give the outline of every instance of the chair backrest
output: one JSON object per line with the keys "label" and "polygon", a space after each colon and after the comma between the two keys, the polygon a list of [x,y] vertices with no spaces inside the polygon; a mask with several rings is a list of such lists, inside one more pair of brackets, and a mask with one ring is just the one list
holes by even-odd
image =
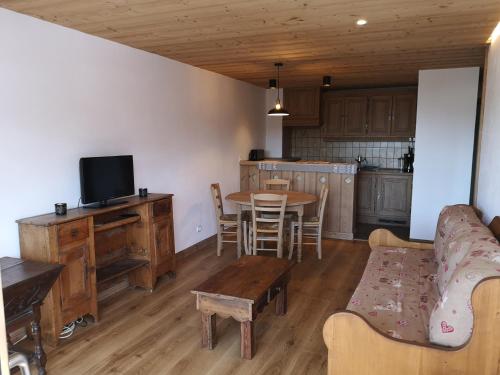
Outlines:
{"label": "chair backrest", "polygon": [[220,187],[219,183],[215,183],[211,184],[211,191],[215,210],[216,214],[217,220],[220,220],[223,215],[223,207],[221,195]]}
{"label": "chair backrest", "polygon": [[323,184],[321,189],[320,194],[319,200],[317,206],[317,217],[319,218],[320,226],[321,227],[323,220],[324,212],[328,195],[329,189],[326,184]]}
{"label": "chair backrest", "polygon": [[285,179],[269,179],[264,181],[264,186],[266,190],[274,190],[272,189],[281,190],[286,190],[288,191],[290,187],[290,181]]}
{"label": "chair backrest", "polygon": [[[280,248],[282,241],[283,228],[285,209],[286,207],[287,195],[273,194],[252,194],[251,195],[252,216],[253,242],[254,248],[257,248],[257,238],[259,233],[263,233],[269,238],[275,238],[278,244],[277,248]],[[275,228],[270,228],[269,224],[276,224]],[[273,233],[276,236],[272,236]]]}

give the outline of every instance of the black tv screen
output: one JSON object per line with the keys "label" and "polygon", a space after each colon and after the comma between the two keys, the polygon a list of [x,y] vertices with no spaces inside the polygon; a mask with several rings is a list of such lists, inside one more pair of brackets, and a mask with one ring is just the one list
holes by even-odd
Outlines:
{"label": "black tv screen", "polygon": [[105,204],[107,200],[135,194],[133,166],[133,159],[132,155],[125,155],[123,156],[95,157],[81,158],[79,163],[80,171],[81,198],[83,204],[98,202]]}

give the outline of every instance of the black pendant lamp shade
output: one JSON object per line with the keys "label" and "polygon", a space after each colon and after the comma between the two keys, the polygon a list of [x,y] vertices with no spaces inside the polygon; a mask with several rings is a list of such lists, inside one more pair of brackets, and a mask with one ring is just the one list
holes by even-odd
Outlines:
{"label": "black pendant lamp shade", "polygon": [[269,82],[269,89],[276,89],[277,87],[277,83],[276,79],[270,79]]}
{"label": "black pendant lamp shade", "polygon": [[[279,85],[279,68],[283,66],[282,62],[273,64],[276,66],[277,70],[277,78],[275,82],[276,83],[277,93],[277,97],[276,102],[274,107],[268,111],[268,116],[274,116],[279,117],[288,116],[289,114],[282,105],[280,100]],[[271,81],[270,79],[270,85],[271,83],[272,79]]]}
{"label": "black pendant lamp shade", "polygon": [[332,82],[331,76],[323,76],[323,87],[329,87],[331,86],[331,82]]}

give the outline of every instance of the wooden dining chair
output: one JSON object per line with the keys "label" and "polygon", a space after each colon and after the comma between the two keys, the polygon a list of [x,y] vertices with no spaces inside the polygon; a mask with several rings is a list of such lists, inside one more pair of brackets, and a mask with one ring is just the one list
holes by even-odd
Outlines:
{"label": "wooden dining chair", "polygon": [[[324,212],[329,189],[325,183],[321,188],[319,200],[317,205],[316,216],[312,217],[303,217],[303,232],[302,237],[308,239],[314,239],[314,242],[302,242],[302,244],[315,244],[317,253],[318,259],[322,259],[322,247],[321,243]],[[299,225],[298,221],[292,221],[290,228],[289,258],[292,259],[293,255],[293,250],[295,243],[295,234]],[[302,259],[302,254],[298,254],[298,259]]]}
{"label": "wooden dining chair", "polygon": [[267,190],[290,190],[290,181],[285,179],[267,179],[269,180],[264,180],[264,189]]}
{"label": "wooden dining chair", "polygon": [[[252,224],[250,228],[249,235],[250,250],[255,256],[260,251],[276,251],[278,259],[283,257],[283,229],[285,209],[286,207],[287,195],[273,194],[252,194],[251,195],[252,219]],[[265,244],[269,242],[276,242],[276,248],[266,248]],[[260,241],[261,247],[257,246]]]}
{"label": "wooden dining chair", "polygon": [[[237,243],[237,214],[224,214],[221,192],[219,183],[213,183],[211,186],[211,191],[216,214],[217,226],[217,256],[221,256],[223,245],[223,243]],[[242,219],[243,233],[243,239],[245,246],[245,252],[248,253],[247,228],[247,221]],[[231,239],[226,239],[228,237]]]}

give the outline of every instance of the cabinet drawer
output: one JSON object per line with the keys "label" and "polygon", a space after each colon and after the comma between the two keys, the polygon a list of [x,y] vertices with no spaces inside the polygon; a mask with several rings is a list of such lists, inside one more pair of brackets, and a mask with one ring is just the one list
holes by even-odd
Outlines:
{"label": "cabinet drawer", "polygon": [[70,243],[84,239],[89,236],[88,219],[82,219],[59,225],[57,230],[58,232],[58,242],[60,247],[61,247]]}
{"label": "cabinet drawer", "polygon": [[166,216],[170,214],[171,210],[171,200],[169,199],[165,199],[153,203],[153,217],[157,217]]}

